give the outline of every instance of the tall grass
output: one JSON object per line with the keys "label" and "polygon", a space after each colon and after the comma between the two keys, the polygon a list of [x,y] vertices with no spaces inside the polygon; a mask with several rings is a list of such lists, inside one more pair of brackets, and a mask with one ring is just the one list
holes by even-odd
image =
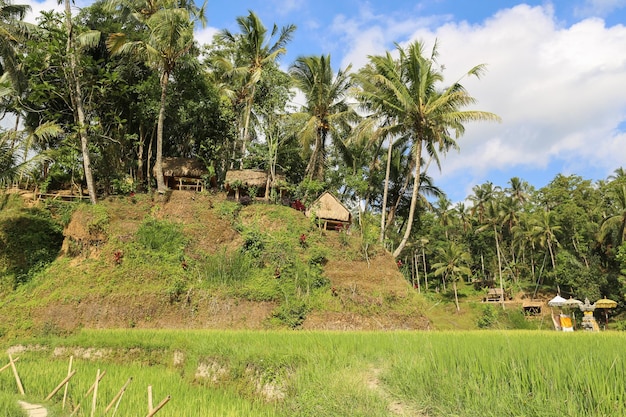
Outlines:
{"label": "tall grass", "polygon": [[[70,384],[71,404],[82,403],[84,416],[90,412],[91,400],[83,397],[100,369],[107,372],[99,388],[98,416],[130,375],[134,378],[120,405],[117,416],[136,416],[147,411],[147,385],[152,385],[155,404],[169,394],[173,397],[158,416],[392,416],[402,412],[406,415],[451,416],[609,416],[626,415],[626,367],[622,356],[626,336],[620,333],[584,334],[488,331],[459,333],[287,332],[169,331],[82,331],[71,338],[30,341],[41,350],[20,353],[19,369],[29,398],[42,399],[66,375],[69,354],[75,354],[74,367],[78,372]],[[17,392],[12,375],[5,371],[0,377],[0,392]],[[15,398],[0,397],[0,410],[7,409]],[[49,406],[57,410],[63,394],[57,394]],[[85,350],[75,350],[78,346],[91,347],[91,358],[85,358]]]}

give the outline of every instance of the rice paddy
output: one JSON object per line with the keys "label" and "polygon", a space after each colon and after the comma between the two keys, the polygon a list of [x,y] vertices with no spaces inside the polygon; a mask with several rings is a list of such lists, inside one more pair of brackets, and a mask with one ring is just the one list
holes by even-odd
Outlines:
{"label": "rice paddy", "polygon": [[[12,343],[11,354],[20,358],[16,365],[27,396],[19,395],[15,379],[10,369],[0,372],[0,410],[6,416],[20,416],[14,405],[21,398],[45,404],[52,416],[66,417],[74,411],[76,416],[136,416],[149,414],[148,385],[152,389],[153,407],[170,395],[170,400],[157,412],[157,417],[176,416],[444,416],[602,416],[626,415],[626,368],[623,355],[626,335],[617,332],[589,333],[564,333],[533,331],[412,332],[288,332],[146,330],[85,330],[73,336],[22,341],[20,346]],[[43,401],[67,375],[70,356],[76,373],[69,382],[64,410],[62,388],[48,401]],[[86,395],[99,373],[106,373],[98,385],[95,409],[93,393]],[[131,376],[132,380],[117,403],[116,396]],[[4,352],[0,357],[0,368],[9,361]]]}

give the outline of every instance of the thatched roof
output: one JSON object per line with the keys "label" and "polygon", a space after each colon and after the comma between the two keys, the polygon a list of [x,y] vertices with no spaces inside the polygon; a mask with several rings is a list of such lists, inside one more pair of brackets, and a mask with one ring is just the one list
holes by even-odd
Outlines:
{"label": "thatched roof", "polygon": [[319,219],[340,221],[343,222],[349,222],[351,218],[351,214],[347,208],[332,194],[326,190],[306,211],[306,216],[311,218],[311,215],[315,215]]}
{"label": "thatched roof", "polygon": [[[262,170],[252,169],[245,169],[241,170],[228,170],[225,177],[225,184],[231,187],[235,184],[242,186],[265,187],[268,179],[268,173]],[[276,178],[279,181],[284,181],[284,175],[277,175]]]}
{"label": "thatched roof", "polygon": [[164,177],[184,177],[199,178],[209,173],[202,161],[196,158],[168,157],[163,159],[162,162],[163,173]]}

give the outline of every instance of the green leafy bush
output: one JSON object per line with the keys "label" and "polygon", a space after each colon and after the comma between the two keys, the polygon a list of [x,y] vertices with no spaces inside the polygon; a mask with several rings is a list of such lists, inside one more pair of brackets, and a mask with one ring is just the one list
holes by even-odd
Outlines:
{"label": "green leafy bush", "polygon": [[482,314],[477,321],[477,326],[482,329],[494,327],[493,326],[497,323],[498,315],[493,305],[489,304],[483,305]]}

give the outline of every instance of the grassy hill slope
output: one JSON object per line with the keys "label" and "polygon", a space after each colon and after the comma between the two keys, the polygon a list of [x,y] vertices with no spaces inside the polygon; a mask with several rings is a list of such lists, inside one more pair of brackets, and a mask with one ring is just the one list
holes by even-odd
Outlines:
{"label": "grassy hill slope", "polygon": [[[407,283],[390,255],[374,245],[365,245],[358,232],[321,231],[300,212],[284,206],[257,204],[242,206],[221,196],[177,191],[164,203],[155,202],[149,195],[110,198],[95,205],[47,202],[47,210],[55,220],[50,225],[63,221],[61,253],[52,262],[33,266],[6,256],[0,262],[0,268],[4,265],[5,276],[0,284],[0,316],[11,319],[1,321],[0,335],[45,334],[63,334],[82,328],[234,328],[253,329],[276,328],[332,329],[426,329],[430,324],[422,313],[425,302]],[[2,224],[31,223],[24,217],[36,209],[20,207],[16,201],[7,197],[0,211]],[[29,252],[33,247],[32,241],[17,243],[9,238],[6,226],[0,233],[0,239],[15,252]],[[49,241],[58,231],[52,230],[40,239]]]}

